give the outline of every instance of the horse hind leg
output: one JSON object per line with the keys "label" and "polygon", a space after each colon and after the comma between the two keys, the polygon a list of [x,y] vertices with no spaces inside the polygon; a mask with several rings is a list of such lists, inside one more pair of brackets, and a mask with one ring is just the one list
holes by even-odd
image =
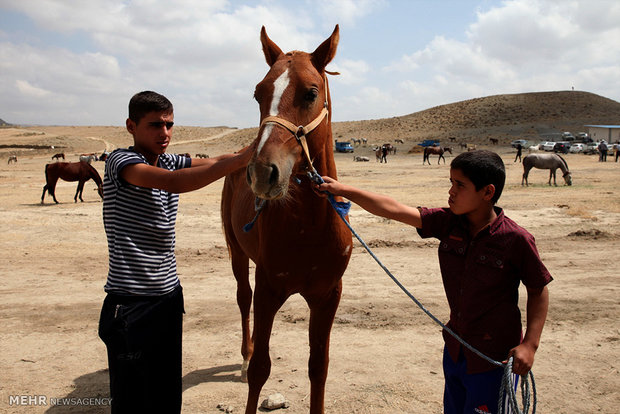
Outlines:
{"label": "horse hind leg", "polygon": [[329,357],[329,344],[331,331],[335,315],[340,301],[342,288],[341,280],[328,296],[317,302],[307,301],[311,311],[309,324],[310,356],[308,366],[309,377],[311,384],[310,409],[311,414],[324,414],[325,385],[328,373]]}

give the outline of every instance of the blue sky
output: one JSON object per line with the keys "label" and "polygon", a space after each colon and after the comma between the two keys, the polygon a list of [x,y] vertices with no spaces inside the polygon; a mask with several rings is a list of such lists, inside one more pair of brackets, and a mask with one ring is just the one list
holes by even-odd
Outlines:
{"label": "blue sky", "polygon": [[267,71],[258,36],[262,25],[283,51],[295,50],[313,51],[340,24],[339,50],[328,69],[342,74],[330,79],[334,121],[377,119],[405,115],[439,105],[496,94],[580,89],[620,101],[620,2],[613,0],[357,0],[164,0],[100,0],[78,1],[54,0],[0,0],[0,117],[9,123],[55,125],[124,125],[129,98],[138,90],[156,90],[173,100],[177,125],[250,127],[258,125],[258,108],[252,97],[254,87]]}

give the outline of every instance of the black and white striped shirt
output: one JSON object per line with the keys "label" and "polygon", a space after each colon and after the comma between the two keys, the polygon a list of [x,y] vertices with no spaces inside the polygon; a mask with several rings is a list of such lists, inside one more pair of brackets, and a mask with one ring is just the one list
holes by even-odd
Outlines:
{"label": "black and white striped shirt", "polygon": [[[104,190],[103,219],[108,243],[109,259],[109,269],[107,282],[104,288],[106,292],[124,295],[161,295],[169,292],[179,285],[179,281],[176,270],[175,247],[175,225],[179,195],[162,190],[140,187],[129,184],[120,177],[121,170],[128,165],[139,163],[149,164],[145,157],[131,148],[117,149],[110,154],[106,161],[103,185]],[[169,170],[173,170],[190,167],[191,159],[175,154],[161,154],[157,166]]]}

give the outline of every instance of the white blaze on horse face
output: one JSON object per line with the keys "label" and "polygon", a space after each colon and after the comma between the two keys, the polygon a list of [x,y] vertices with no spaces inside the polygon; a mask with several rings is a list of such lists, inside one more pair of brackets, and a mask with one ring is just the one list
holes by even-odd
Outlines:
{"label": "white blaze on horse face", "polygon": [[[269,116],[277,116],[279,113],[278,107],[282,96],[289,84],[290,80],[287,69],[275,80],[274,85],[274,90],[269,112]],[[273,124],[267,124],[263,130],[259,143],[257,150],[257,154],[260,154],[263,146],[270,135],[273,128]]]}

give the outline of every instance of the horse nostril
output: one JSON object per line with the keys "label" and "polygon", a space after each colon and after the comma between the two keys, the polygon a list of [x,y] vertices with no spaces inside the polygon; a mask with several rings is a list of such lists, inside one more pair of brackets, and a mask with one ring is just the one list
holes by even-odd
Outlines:
{"label": "horse nostril", "polygon": [[279,172],[278,167],[274,164],[272,164],[271,167],[271,171],[269,179],[269,183],[272,185],[278,181],[279,177]]}

